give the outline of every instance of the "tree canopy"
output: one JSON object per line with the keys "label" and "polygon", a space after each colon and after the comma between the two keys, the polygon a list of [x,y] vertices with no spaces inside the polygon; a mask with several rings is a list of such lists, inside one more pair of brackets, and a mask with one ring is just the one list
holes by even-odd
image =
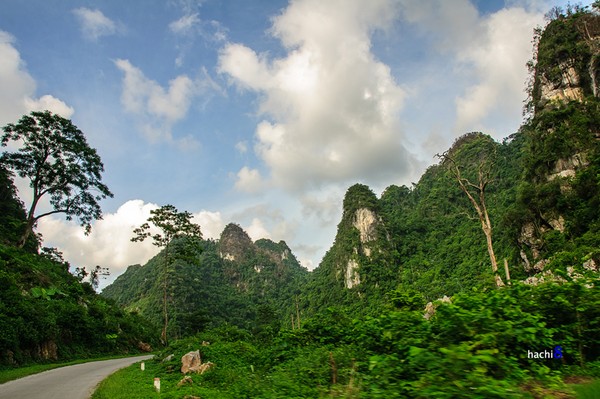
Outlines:
{"label": "tree canopy", "polygon": [[[94,148],[90,147],[83,133],[69,120],[48,111],[33,112],[29,115],[25,115],[15,124],[10,123],[3,127],[2,146],[6,147],[11,140],[20,144],[19,149],[13,152],[5,151],[0,158],[0,163],[6,168],[15,172],[18,176],[29,180],[32,191],[32,199],[27,212],[27,222],[19,243],[20,248],[24,245],[39,219],[54,214],[65,213],[67,220],[77,219],[84,228],[87,235],[91,230],[91,221],[103,217],[99,201],[104,198],[113,196],[108,187],[100,180],[104,167],[100,157]],[[35,213],[43,197],[48,198],[52,209]]]}

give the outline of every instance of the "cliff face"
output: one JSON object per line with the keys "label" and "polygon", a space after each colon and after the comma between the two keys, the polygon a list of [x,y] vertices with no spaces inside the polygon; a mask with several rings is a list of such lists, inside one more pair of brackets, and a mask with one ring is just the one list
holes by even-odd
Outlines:
{"label": "cliff face", "polygon": [[560,236],[573,238],[582,233],[591,224],[591,214],[583,221],[582,210],[575,212],[575,208],[588,208],[594,200],[596,185],[588,181],[584,186],[582,179],[596,167],[595,162],[599,153],[600,129],[600,89],[600,16],[593,13],[582,12],[567,16],[561,16],[550,22],[539,38],[532,95],[534,113],[522,130],[526,138],[526,150],[530,155],[525,163],[525,180],[530,186],[522,200],[530,212],[529,218],[522,226],[518,241],[521,246],[520,255],[526,270],[539,271],[549,262],[553,249],[548,247],[548,237]]}
{"label": "cliff face", "polygon": [[549,23],[540,36],[537,45],[536,63],[534,69],[534,85],[532,95],[536,114],[546,110],[561,106],[570,101],[583,101],[586,96],[599,97],[600,73],[600,16],[588,13],[578,13],[567,17],[562,16]]}
{"label": "cliff face", "polygon": [[317,274],[322,273],[327,274],[332,281],[328,283],[344,289],[366,289],[378,286],[382,284],[379,277],[380,271],[374,269],[384,269],[388,266],[387,261],[391,253],[389,240],[384,223],[379,213],[379,203],[377,198],[370,188],[361,184],[356,184],[348,189],[343,202],[343,215],[338,227],[334,243],[319,266]]}
{"label": "cliff face", "polygon": [[222,259],[232,261],[243,262],[255,252],[255,248],[253,242],[247,234],[238,224],[231,223],[226,226],[221,235],[219,241],[219,254]]}

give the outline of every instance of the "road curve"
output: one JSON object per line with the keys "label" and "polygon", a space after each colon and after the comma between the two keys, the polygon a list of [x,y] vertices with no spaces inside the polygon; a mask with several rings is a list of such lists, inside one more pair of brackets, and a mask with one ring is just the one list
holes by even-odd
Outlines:
{"label": "road curve", "polygon": [[0,385],[0,399],[17,399],[21,398],[32,399],[89,399],[98,384],[104,379],[119,369],[123,368],[140,361],[152,358],[152,355],[141,356],[92,362],[58,368],[5,383]]}

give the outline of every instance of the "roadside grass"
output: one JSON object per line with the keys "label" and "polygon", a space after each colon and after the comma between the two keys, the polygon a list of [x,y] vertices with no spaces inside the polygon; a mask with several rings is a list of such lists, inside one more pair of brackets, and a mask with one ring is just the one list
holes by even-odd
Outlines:
{"label": "roadside grass", "polygon": [[138,356],[141,354],[137,353],[136,354],[126,355],[116,355],[93,358],[82,359],[58,363],[38,364],[14,368],[0,368],[0,384],[17,379],[42,372],[61,367],[85,363],[95,361],[107,360],[128,357]]}
{"label": "roadside grass", "polygon": [[[189,397],[200,397],[204,399],[234,399],[229,395],[207,387],[202,387],[195,383],[178,387],[177,385],[183,377],[179,370],[175,370],[171,373],[165,373],[164,369],[159,362],[150,360],[145,362],[145,370],[142,371],[139,363],[133,365],[117,371],[99,384],[91,399],[150,399],[154,398],[169,399],[179,399]],[[161,391],[157,392],[154,388],[154,378],[160,375]]]}

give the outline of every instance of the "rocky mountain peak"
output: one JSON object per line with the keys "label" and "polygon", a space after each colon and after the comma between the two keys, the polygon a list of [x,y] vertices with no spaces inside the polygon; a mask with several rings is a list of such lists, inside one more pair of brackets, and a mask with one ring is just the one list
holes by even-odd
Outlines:
{"label": "rocky mountain peak", "polygon": [[240,261],[244,259],[255,250],[254,244],[246,232],[238,225],[234,223],[230,223],[225,228],[221,234],[219,241],[219,254],[222,259],[233,261]]}

